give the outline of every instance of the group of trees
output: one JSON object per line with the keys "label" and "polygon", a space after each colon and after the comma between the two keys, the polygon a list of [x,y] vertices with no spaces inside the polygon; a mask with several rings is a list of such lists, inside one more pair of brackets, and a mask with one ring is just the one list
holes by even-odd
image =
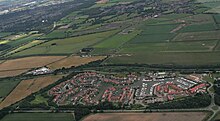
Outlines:
{"label": "group of trees", "polygon": [[220,81],[219,80],[215,80],[214,85],[215,94],[214,98],[215,100],[215,104],[219,105],[220,107]]}
{"label": "group of trees", "polygon": [[201,94],[199,93],[194,96],[187,97],[182,99],[179,99],[172,101],[162,103],[158,103],[150,104],[148,108],[151,109],[179,109],[196,108],[201,108],[209,106],[211,103],[211,96],[208,94]]}

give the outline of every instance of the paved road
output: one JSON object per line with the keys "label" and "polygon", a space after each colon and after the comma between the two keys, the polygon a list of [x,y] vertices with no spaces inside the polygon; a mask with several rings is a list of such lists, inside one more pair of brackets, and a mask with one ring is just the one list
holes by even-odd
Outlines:
{"label": "paved road", "polygon": [[[209,107],[208,108],[209,110],[213,112],[212,116],[210,116],[210,118],[206,121],[212,121],[216,115],[216,113],[217,115],[220,110],[220,107],[219,106],[215,104],[214,95],[214,94],[211,90],[212,86],[213,88],[213,83],[210,83],[210,87],[207,89],[209,93],[211,96],[211,103]],[[217,110],[213,109],[213,107],[217,107]]]}

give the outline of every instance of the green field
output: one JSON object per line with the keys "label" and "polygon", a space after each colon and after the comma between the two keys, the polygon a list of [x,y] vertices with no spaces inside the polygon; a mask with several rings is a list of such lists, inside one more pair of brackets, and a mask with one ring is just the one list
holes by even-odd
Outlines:
{"label": "green field", "polygon": [[1,80],[0,83],[0,97],[4,97],[3,98],[7,96],[17,85],[20,81],[16,80]]}
{"label": "green field", "polygon": [[191,41],[206,40],[218,40],[220,37],[220,31],[208,31],[204,32],[194,32],[182,33],[176,36],[172,41]]}
{"label": "green field", "polygon": [[217,29],[217,28],[214,23],[208,23],[206,24],[195,24],[187,26],[180,30],[179,32],[191,32],[206,31],[213,31]]}
{"label": "green field", "polygon": [[162,34],[169,33],[179,25],[177,24],[166,24],[168,25],[165,24],[163,25],[157,25],[149,26],[151,25],[145,26],[144,25],[141,29],[143,30],[141,34]]}
{"label": "green field", "polygon": [[[210,65],[219,64],[218,59],[220,59],[220,54],[218,51],[220,47],[219,42],[220,38],[220,34],[217,27],[212,15],[204,14],[200,14],[192,16],[185,14],[175,15],[177,14],[171,14],[166,16],[162,16],[158,18],[149,19],[145,21],[139,25],[140,33],[132,39],[124,44],[117,50],[114,51],[116,55],[107,59],[103,64],[157,64],[161,64],[165,65],[169,64],[176,65]],[[105,49],[100,49],[103,53],[108,51]],[[214,15],[217,22],[218,20],[218,15]],[[108,43],[109,50],[113,45]],[[185,26],[180,27],[183,23]]]}
{"label": "green field", "polygon": [[116,49],[117,49],[125,43],[129,41],[133,38],[139,33],[141,32],[139,31],[133,31],[127,34],[125,34],[119,33],[103,41],[102,41],[99,43],[93,46],[95,50],[94,49],[93,54],[99,54],[108,53],[114,51]]}
{"label": "green field", "polygon": [[206,52],[208,53],[200,52],[178,52],[180,53],[174,52],[146,52],[142,54],[131,54],[130,56],[124,55],[116,57],[111,57],[104,62],[103,64],[153,64],[172,65],[190,65],[188,66],[212,65],[219,64],[220,54],[220,53],[216,52]]}
{"label": "green field", "polygon": [[213,40],[209,41],[205,41],[187,42],[179,42],[161,43],[151,43],[133,44],[128,44],[122,47],[122,49],[117,53],[126,53],[135,54],[149,52],[205,52],[212,51],[212,50],[216,45],[218,41],[216,40]]}
{"label": "green field", "polygon": [[33,55],[56,54],[70,54],[75,53],[81,51],[79,50],[88,46],[90,46],[98,42],[99,42],[104,39],[117,32],[117,30],[112,30],[114,31],[110,31],[99,33],[86,35],[77,37],[61,39],[53,40],[50,41],[42,44],[38,46],[34,47],[33,48],[22,51],[11,56],[19,56],[29,55]]}
{"label": "green field", "polygon": [[44,104],[48,105],[47,100],[49,100],[40,95],[36,95],[34,100],[30,102],[32,103],[30,104]]}
{"label": "green field", "polygon": [[199,2],[203,4],[203,6],[205,6],[209,8],[210,9],[205,12],[207,13],[220,13],[220,1],[218,0],[196,0]]}
{"label": "green field", "polygon": [[7,36],[12,34],[9,32],[0,32],[0,38],[6,37]]}
{"label": "green field", "polygon": [[48,34],[41,38],[46,39],[60,38],[64,38],[68,35],[64,32],[67,32],[64,30],[54,30],[54,31]]}
{"label": "green field", "polygon": [[1,121],[74,121],[74,119],[73,114],[69,113],[12,113],[14,114],[10,114],[4,117]]}
{"label": "green field", "polygon": [[136,44],[134,43],[141,43],[139,44],[143,43],[147,43],[162,42],[168,42],[172,40],[175,35],[175,34],[168,33],[166,34],[161,34],[158,36],[157,34],[143,35],[139,35],[137,36],[133,39],[132,39],[130,43]]}
{"label": "green field", "polygon": [[[34,38],[31,38],[33,35],[11,41],[8,39],[0,41],[0,43],[9,45],[12,47],[18,47],[11,51],[11,55],[8,57],[14,57],[38,55],[65,55],[78,54],[82,48],[90,47],[94,50],[88,54],[95,55],[109,55],[109,58],[102,64],[133,64],[137,63],[142,64],[165,64],[188,65],[203,65],[218,64],[220,46],[220,14],[212,14],[204,13],[210,10],[218,8],[220,5],[220,1],[210,0],[196,0],[201,3],[190,4],[186,7],[179,5],[180,9],[190,7],[194,13],[186,12],[175,12],[178,10],[166,9],[157,15],[153,14],[149,15],[143,14],[153,11],[154,9],[152,2],[143,5],[143,10],[138,10],[134,11],[130,10],[124,10],[117,14],[117,12],[112,9],[109,11],[104,11],[119,4],[129,4],[125,2],[139,2],[132,0],[110,0],[103,3],[96,3],[87,8],[74,11],[57,22],[55,29],[51,32],[41,36],[39,41]],[[169,1],[162,0],[162,2],[166,2],[179,1],[177,0],[167,0]]]}
{"label": "green field", "polygon": [[8,42],[6,44],[12,47],[16,47],[30,42],[36,39],[41,35],[39,34],[32,34],[34,35],[29,35],[13,40],[8,40]]}

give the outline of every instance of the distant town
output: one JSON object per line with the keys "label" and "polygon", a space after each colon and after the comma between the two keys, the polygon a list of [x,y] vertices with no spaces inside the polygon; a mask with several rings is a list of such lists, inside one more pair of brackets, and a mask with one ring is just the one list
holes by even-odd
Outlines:
{"label": "distant town", "polygon": [[78,104],[87,105],[96,105],[100,103],[105,101],[112,102],[121,102],[123,105],[128,106],[133,104],[137,104],[146,105],[151,103],[169,101],[174,100],[178,98],[190,96],[194,95],[198,93],[207,93],[207,87],[210,85],[202,79],[202,75],[178,75],[175,73],[162,72],[154,73],[144,73],[140,75],[132,74],[127,75],[123,77],[118,77],[111,74],[104,74],[93,72],[84,72],[86,73],[81,73],[75,76],[71,79],[60,84],[52,88],[48,93],[49,95],[54,97],[53,101],[59,105],[65,105],[70,104],[74,105]]}

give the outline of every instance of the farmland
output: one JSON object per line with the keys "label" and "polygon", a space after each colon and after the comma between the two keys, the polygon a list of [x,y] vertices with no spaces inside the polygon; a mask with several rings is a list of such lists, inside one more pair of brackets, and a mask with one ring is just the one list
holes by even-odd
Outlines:
{"label": "farmland", "polygon": [[20,70],[10,70],[4,71],[0,71],[0,77],[2,78],[6,77],[10,77],[19,75],[28,71],[30,69],[20,69],[22,70],[18,69]]}
{"label": "farmland", "polygon": [[17,85],[17,83],[18,85],[20,81],[18,80],[10,80],[4,79],[6,80],[1,80],[0,83],[0,96],[1,98],[5,98]]}
{"label": "farmland", "polygon": [[[176,8],[180,8],[184,11],[177,11],[169,13],[171,10],[164,10],[161,14],[161,12],[152,13],[155,4],[149,3],[148,2],[144,5],[133,3],[135,4],[130,6],[132,11],[124,10],[127,5],[133,2],[132,0],[125,1],[101,1],[81,11],[74,11],[61,19],[58,22],[54,23],[55,29],[45,34],[39,34],[38,39],[40,40],[32,40],[10,51],[7,57],[17,57],[39,55],[63,55],[68,56],[81,54],[80,50],[84,48],[92,48],[93,50],[87,54],[99,56],[105,56],[109,55],[109,58],[102,64],[158,64],[189,65],[209,65],[218,64],[219,55],[218,53],[220,33],[219,32],[218,15],[207,14],[203,13],[192,14],[194,9],[183,8],[178,2],[174,2]],[[13,38],[15,35],[9,35],[1,42],[10,44],[6,38]],[[202,2],[199,7],[208,9],[206,3]],[[132,6],[143,13],[141,14],[133,11]],[[194,3],[184,3],[189,7],[193,7]],[[123,12],[117,15],[110,12],[110,11],[115,12],[120,11]],[[27,34],[23,39],[36,34],[31,35]],[[156,8],[163,10],[159,4]],[[60,66],[55,67],[54,64],[52,68],[60,68]],[[75,66],[74,65],[66,65],[66,67]],[[121,5],[121,7],[117,7],[117,3]],[[15,40],[19,42],[20,38]],[[209,60],[204,57],[208,56]],[[139,8],[144,8],[140,11]],[[171,1],[165,1],[168,3]],[[105,11],[101,8],[105,8]],[[60,63],[64,63],[61,60]]]}
{"label": "farmland", "polygon": [[178,16],[174,14],[173,16],[169,15],[147,20],[138,28],[142,32],[126,43],[121,46],[115,53],[115,55],[106,60],[103,64],[124,64],[122,63],[133,64],[137,63],[140,64],[160,64],[165,65],[169,64],[174,65],[204,65],[208,64],[211,65],[218,64],[219,55],[218,51],[219,45],[219,40],[220,36],[219,32],[216,28],[213,18],[209,15],[182,16]]}
{"label": "farmland", "polygon": [[220,31],[209,31],[207,32],[196,32],[184,33],[180,34],[173,39],[173,41],[191,41],[206,40],[218,40],[220,37]]}
{"label": "farmland", "polygon": [[78,37],[68,38],[64,39],[60,39],[47,42],[40,45],[27,50],[22,51],[15,54],[12,56],[20,56],[35,55],[60,54],[70,54],[79,52],[82,48],[92,45],[108,37],[116,32],[116,31],[112,30],[114,31],[110,31],[94,34],[86,35]]}
{"label": "farmland", "polygon": [[[129,41],[136,36],[139,32],[140,31],[132,31],[132,32],[127,34],[123,34],[122,32],[115,35],[116,36],[110,37],[110,38],[103,41],[93,46],[95,50],[94,50],[93,54],[106,54],[110,52],[114,52],[112,51],[117,49],[125,43]],[[128,29],[127,31],[129,31]]]}
{"label": "farmland", "polygon": [[25,80],[21,81],[13,91],[0,103],[0,109],[4,108],[5,107],[9,106],[23,99],[29,95],[38,91],[43,88],[44,88],[49,85],[55,82],[63,76],[61,75],[57,75],[59,76],[48,76],[36,78],[35,79]]}
{"label": "farmland", "polygon": [[[18,70],[35,68],[44,66],[48,64],[59,60],[65,57],[66,56],[36,56],[32,57],[28,57],[15,59],[10,60],[6,60],[6,61],[0,64],[0,71],[14,70]],[[40,60],[42,61],[39,61]]]}
{"label": "farmland", "polygon": [[19,121],[41,121],[39,120],[46,121],[62,121],[60,120],[65,121],[74,121],[74,117],[73,114],[69,113],[16,113],[8,115],[1,120],[3,121],[16,121],[14,120]]}
{"label": "farmland", "polygon": [[[127,55],[117,56],[111,57],[104,62],[103,64],[124,64],[126,61],[126,64],[132,64],[136,63],[137,64],[153,64],[172,65],[186,65],[197,66],[206,65],[208,60],[210,65],[214,65],[219,63],[218,59],[219,61],[220,56],[218,52],[150,52],[152,53],[147,52],[143,54],[135,54],[128,56]],[[163,58],[162,60],[160,59]],[[194,61],[191,61],[192,60]]]}
{"label": "farmland", "polygon": [[144,113],[109,113],[97,114],[91,115],[83,119],[83,121],[118,121],[138,121],[142,120],[146,121],[150,120],[151,121],[185,121],[185,120],[190,121],[204,121],[202,120],[206,117],[206,113],[202,112],[181,112],[179,113]]}
{"label": "farmland", "polygon": [[104,59],[105,58],[107,57],[103,56],[99,56],[85,57],[75,56],[71,56],[66,58],[65,58],[61,60],[48,65],[47,65],[50,69],[54,70],[59,69],[64,67],[65,68],[69,68],[74,66],[75,67],[86,64],[90,62],[91,62]]}
{"label": "farmland", "polygon": [[142,54],[143,52],[143,55],[146,51],[157,52],[191,52],[195,51],[196,52],[203,51],[205,52],[212,51],[213,47],[217,44],[217,40],[211,40],[209,41],[203,41],[187,42],[183,42],[165,43],[143,43],[142,45],[136,44],[129,44],[123,47],[119,52],[122,53],[129,53],[133,54],[137,53]]}
{"label": "farmland", "polygon": [[[140,121],[144,120],[161,121],[203,121],[208,115],[207,111],[214,112],[212,116],[216,113],[213,107],[217,107],[217,102],[213,103],[216,91],[214,86],[208,83],[210,78],[213,83],[217,82],[212,78],[212,73],[219,73],[220,55],[220,0],[73,0],[56,0],[51,4],[47,4],[46,0],[42,1],[46,3],[41,6],[38,0],[29,0],[29,2],[23,5],[14,5],[7,11],[3,11],[11,5],[2,5],[0,1],[0,42],[0,109],[5,111],[0,113],[0,120],[7,121],[45,121],[49,120],[54,121],[71,121],[75,119],[74,114],[68,112],[74,111],[77,120],[88,121]],[[134,113],[145,110],[152,113]],[[119,110],[115,113],[106,113],[112,110]],[[183,110],[192,111],[194,112],[174,112]],[[123,110],[131,113],[117,113]],[[37,112],[51,112],[49,113],[35,113]],[[6,113],[13,111],[13,113],[8,114]],[[99,111],[104,113],[94,113]],[[92,112],[95,114],[87,115]],[[31,109],[27,111],[24,109]]]}

